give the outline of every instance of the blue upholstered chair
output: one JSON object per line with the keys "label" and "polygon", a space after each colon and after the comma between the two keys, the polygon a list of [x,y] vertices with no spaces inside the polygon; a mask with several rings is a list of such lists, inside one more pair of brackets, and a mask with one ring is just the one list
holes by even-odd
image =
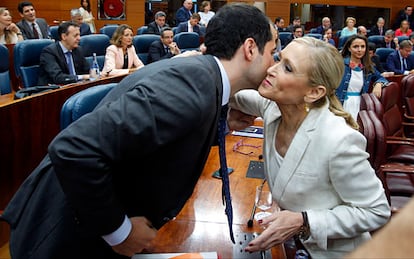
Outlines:
{"label": "blue upholstered chair", "polygon": [[61,111],[60,123],[61,129],[65,128],[73,122],[81,117],[87,113],[91,112],[110,90],[114,88],[118,83],[110,83],[108,84],[98,85],[88,88],[77,93],[67,99],[63,105]]}
{"label": "blue upholstered chair", "polygon": [[398,43],[400,43],[404,40],[409,40],[409,36],[397,36],[396,38],[398,39]]}
{"label": "blue upholstered chair", "polygon": [[51,39],[53,39],[57,41],[59,40],[58,29],[59,26],[57,25],[53,25],[55,26],[50,26],[49,29],[49,31]]}
{"label": "blue upholstered chair", "polygon": [[100,34],[104,34],[108,36],[110,38],[112,38],[112,36],[114,32],[119,25],[115,24],[109,24],[104,26],[99,29]]}
{"label": "blue upholstered chair", "polygon": [[372,35],[367,38],[368,40],[368,42],[372,42],[373,43],[377,46],[381,43],[383,42],[384,36],[380,35]]}
{"label": "blue upholstered chair", "polygon": [[0,66],[0,95],[2,94],[6,94],[11,93],[11,86],[9,70],[9,53],[8,49],[4,44],[0,44],[0,61],[1,59]]}
{"label": "blue upholstered chair", "polygon": [[313,37],[321,40],[322,38],[322,34],[316,33],[308,33],[303,36],[312,37]]}
{"label": "blue upholstered chair", "polygon": [[288,40],[292,35],[292,33],[287,31],[285,32],[279,32],[279,38],[281,42],[282,48],[284,48],[285,47]]}
{"label": "blue upholstered chair", "polygon": [[136,35],[146,34],[148,31],[148,26],[145,25],[140,27],[137,29],[137,31]]}
{"label": "blue upholstered chair", "polygon": [[103,67],[105,59],[106,49],[110,44],[110,38],[105,34],[89,34],[91,35],[87,35],[81,36],[81,37],[79,45],[82,47],[83,53],[87,61],[91,64],[92,64],[93,58],[93,53],[96,53],[98,63],[101,71]]}
{"label": "blue upholstered chair", "polygon": [[377,48],[375,52],[375,53],[379,58],[381,64],[386,71],[388,69],[387,64],[387,58],[389,54],[395,51],[394,49],[390,48]]}
{"label": "blue upholstered chair", "polygon": [[18,78],[20,78],[23,87],[31,87],[37,85],[40,59],[40,55],[43,48],[55,42],[51,39],[33,39],[21,41],[15,44],[13,52],[14,58],[13,56],[14,63],[15,73]]}
{"label": "blue upholstered chair", "polygon": [[345,44],[348,39],[350,35],[345,35],[347,36],[343,35],[345,36],[340,36],[338,42],[338,49],[341,50]]}
{"label": "blue upholstered chair", "polygon": [[147,63],[148,54],[149,48],[152,42],[153,42],[160,39],[160,36],[155,34],[143,34],[139,35],[135,35],[133,39],[133,44],[136,50],[138,56],[142,62],[146,65]]}
{"label": "blue upholstered chair", "polygon": [[182,32],[175,35],[174,36],[173,41],[176,42],[178,47],[180,48],[181,52],[184,52],[190,50],[199,50],[200,44],[200,37],[198,33],[192,32]]}

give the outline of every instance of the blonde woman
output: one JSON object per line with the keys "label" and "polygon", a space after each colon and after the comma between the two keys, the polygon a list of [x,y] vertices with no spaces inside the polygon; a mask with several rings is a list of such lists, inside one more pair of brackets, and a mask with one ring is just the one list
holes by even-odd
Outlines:
{"label": "blonde woman", "polygon": [[135,48],[132,43],[133,37],[134,36],[132,28],[129,25],[123,24],[118,26],[113,35],[111,40],[111,44],[106,50],[105,61],[103,71],[103,75],[113,75],[126,74],[134,71],[144,66],[143,62],[137,56]]}
{"label": "blonde woman", "polygon": [[246,252],[264,251],[284,242],[293,236],[297,237],[313,258],[341,258],[366,241],[370,239],[370,232],[383,226],[390,218],[390,208],[381,182],[370,165],[364,136],[356,130],[357,124],[342,107],[335,95],[335,90],[341,79],[344,69],[343,59],[335,47],[323,41],[310,37],[296,38],[280,52],[280,60],[267,70],[267,75],[257,90],[242,90],[236,93],[232,107],[240,111],[230,111],[229,127],[234,130],[244,125],[246,115],[261,116],[264,121],[264,143],[263,147],[266,178],[274,199],[281,209],[258,222],[260,226],[265,227],[264,231],[245,248]]}
{"label": "blonde woman", "polygon": [[406,20],[402,20],[400,26],[397,30],[396,28],[395,35],[396,37],[401,36],[410,36],[411,32],[412,34],[412,29],[410,29],[410,25],[408,21]]}
{"label": "blonde woman", "polygon": [[0,7],[0,43],[3,44],[14,44],[18,42],[23,40],[23,37],[21,32],[19,28],[16,24],[12,22],[12,17],[8,9],[4,7]]}
{"label": "blonde woman", "polygon": [[344,36],[348,36],[352,35],[357,34],[357,28],[355,27],[356,23],[356,19],[353,17],[347,17],[346,21],[345,22],[346,26],[341,30],[341,37]]}

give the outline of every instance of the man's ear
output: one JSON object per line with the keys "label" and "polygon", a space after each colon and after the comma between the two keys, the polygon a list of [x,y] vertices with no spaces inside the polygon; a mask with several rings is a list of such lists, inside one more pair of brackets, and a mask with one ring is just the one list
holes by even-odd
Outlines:
{"label": "man's ear", "polygon": [[250,60],[249,61],[253,60],[253,57],[257,51],[257,46],[255,40],[252,38],[248,38],[244,41],[243,45],[243,49],[246,59]]}
{"label": "man's ear", "polygon": [[304,97],[304,101],[307,103],[313,103],[322,98],[326,95],[326,87],[321,85],[319,85],[315,87],[311,87]]}

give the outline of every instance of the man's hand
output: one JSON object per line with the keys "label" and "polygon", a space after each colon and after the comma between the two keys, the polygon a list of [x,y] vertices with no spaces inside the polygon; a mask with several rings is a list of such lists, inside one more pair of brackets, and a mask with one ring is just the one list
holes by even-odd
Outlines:
{"label": "man's hand", "polygon": [[241,130],[249,126],[253,125],[254,121],[256,118],[256,116],[249,115],[242,112],[238,110],[231,108],[229,113],[228,120],[228,125],[230,130]]}
{"label": "man's hand", "polygon": [[156,237],[157,232],[155,228],[152,226],[151,222],[144,217],[134,217],[130,218],[132,226],[131,231],[126,240],[121,243],[111,248],[117,253],[130,257],[137,253],[139,253],[146,249],[150,248],[152,240]]}

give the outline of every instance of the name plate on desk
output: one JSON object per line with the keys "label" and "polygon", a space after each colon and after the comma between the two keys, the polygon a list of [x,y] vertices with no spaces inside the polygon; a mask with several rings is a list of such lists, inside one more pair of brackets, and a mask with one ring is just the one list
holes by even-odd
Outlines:
{"label": "name plate on desk", "polygon": [[197,253],[165,253],[145,254],[139,254],[133,255],[131,259],[218,259],[219,257],[217,253],[218,252],[201,252]]}
{"label": "name plate on desk", "polygon": [[250,126],[242,130],[232,132],[232,135],[240,136],[253,137],[258,138],[262,138],[264,137],[263,132],[263,127],[259,126]]}

